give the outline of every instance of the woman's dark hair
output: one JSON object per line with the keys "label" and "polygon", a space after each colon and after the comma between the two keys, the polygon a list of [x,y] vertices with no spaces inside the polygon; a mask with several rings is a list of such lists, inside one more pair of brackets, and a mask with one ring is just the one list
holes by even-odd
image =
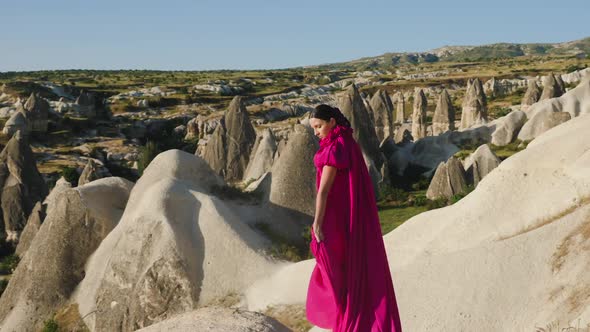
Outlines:
{"label": "woman's dark hair", "polygon": [[311,111],[310,118],[315,118],[320,119],[326,121],[330,121],[330,118],[334,118],[337,124],[342,126],[349,127],[351,126],[348,120],[342,113],[338,108],[334,107],[324,104],[319,104],[321,105],[316,106],[314,110]]}

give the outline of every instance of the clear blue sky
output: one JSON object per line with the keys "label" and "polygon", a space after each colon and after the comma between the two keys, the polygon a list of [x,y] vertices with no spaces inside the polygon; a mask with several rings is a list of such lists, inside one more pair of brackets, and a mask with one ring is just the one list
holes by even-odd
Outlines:
{"label": "clear blue sky", "polygon": [[196,1],[104,0],[99,1],[27,0],[0,0],[0,71],[54,69],[156,69],[169,70],[258,69],[282,68],[336,62],[400,51],[423,51],[445,45],[478,45],[499,42],[555,42],[568,41],[590,36],[588,21],[590,0],[534,1],[529,0],[461,1],[432,1],[428,0],[406,1],[316,1],[298,0],[284,1],[242,0]]}

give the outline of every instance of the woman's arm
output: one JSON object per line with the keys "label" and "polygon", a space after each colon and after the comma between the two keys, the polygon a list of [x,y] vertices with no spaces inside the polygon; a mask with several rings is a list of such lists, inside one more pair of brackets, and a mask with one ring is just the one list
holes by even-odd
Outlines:
{"label": "woman's arm", "polygon": [[329,165],[324,165],[323,168],[317,195],[316,198],[316,210],[313,227],[316,237],[316,241],[319,242],[323,240],[323,233],[321,229],[323,222],[325,211],[328,194],[331,188],[335,178],[337,172],[337,168]]}

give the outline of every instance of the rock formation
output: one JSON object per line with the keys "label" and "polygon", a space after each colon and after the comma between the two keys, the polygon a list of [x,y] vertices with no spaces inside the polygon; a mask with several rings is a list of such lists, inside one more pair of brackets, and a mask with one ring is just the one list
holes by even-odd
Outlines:
{"label": "rock formation", "polygon": [[201,138],[199,137],[199,133],[198,118],[196,117],[188,121],[186,128],[186,134],[184,139],[186,140],[190,140],[196,138]]}
{"label": "rock formation", "polygon": [[395,95],[396,112],[395,115],[395,123],[397,123],[401,124],[405,122],[405,101],[404,96],[402,92],[397,92]]}
{"label": "rock formation", "polygon": [[373,112],[374,122],[375,129],[377,137],[380,143],[384,138],[393,137],[393,105],[391,100],[386,92],[382,90],[378,90],[373,96],[370,101],[370,105]]}
{"label": "rock formation", "polygon": [[258,312],[251,312],[233,308],[213,307],[205,307],[196,310],[178,315],[166,320],[136,331],[139,332],[181,331],[242,332],[248,332],[252,331],[261,332],[287,332],[292,331],[286,327],[275,319],[264,315]]}
{"label": "rock formation", "polygon": [[444,198],[448,199],[457,194],[464,192],[467,188],[467,184],[465,172],[463,166],[459,160],[452,156],[447,162],[441,162],[437,168],[425,196],[430,199]]}
{"label": "rock formation", "polygon": [[371,122],[369,114],[367,111],[362,99],[355,84],[351,84],[348,88],[345,94],[341,96],[339,104],[342,112],[350,122],[354,132],[353,134],[355,139],[359,144],[364,153],[374,161],[376,168],[381,168],[383,161],[379,148],[379,141]]}
{"label": "rock formation", "polygon": [[427,104],[427,100],[422,89],[417,89],[414,95],[413,111],[412,118],[412,137],[416,140],[426,137],[426,129],[427,125],[426,121]]}
{"label": "rock formation", "polygon": [[4,134],[10,137],[14,135],[17,131],[21,131],[22,135],[26,135],[28,132],[26,117],[22,111],[18,111],[13,114],[5,124],[3,130],[3,134]]}
{"label": "rock formation", "polygon": [[80,94],[74,103],[79,106],[78,107],[81,115],[85,116],[89,118],[93,118],[97,116],[96,105],[96,98],[94,93],[87,92],[83,89]]}
{"label": "rock formation", "polygon": [[262,175],[270,170],[274,160],[274,156],[277,149],[277,145],[275,137],[270,128],[265,128],[261,134],[257,136],[256,142],[252,151],[252,157],[250,160],[243,179],[245,181],[259,179]]}
{"label": "rock formation", "polygon": [[142,328],[220,300],[232,294],[238,294],[255,280],[271,273],[275,266],[262,252],[268,245],[268,241],[243,222],[223,200],[210,194],[224,183],[200,157],[177,150],[168,150],[158,155],[149,165],[133,188],[124,213],[117,225],[102,242],[86,265],[86,276],[78,287],[73,299],[79,306],[80,314],[91,331],[130,331]]}
{"label": "rock formation", "polygon": [[520,130],[527,120],[526,114],[522,111],[516,110],[501,118],[496,121],[496,127],[492,135],[491,143],[498,146],[505,146],[511,143],[516,139],[518,134]]}
{"label": "rock formation", "polygon": [[[587,75],[580,84],[563,95],[559,97],[541,101],[531,106],[525,113],[529,119],[523,126],[518,135],[519,140],[528,141],[533,139],[542,133],[572,118],[585,114],[590,114],[590,75]],[[570,115],[563,114],[564,111]]]}
{"label": "rock formation", "polygon": [[[523,150],[504,161],[480,183],[474,191],[453,205],[419,214],[384,236],[384,240],[401,316],[405,318],[404,331],[520,331],[549,326],[575,326],[580,321],[585,322],[589,316],[590,298],[579,295],[590,283],[589,269],[590,255],[586,249],[588,239],[584,234],[590,227],[590,178],[588,152],[590,148],[590,116],[580,116],[538,137]],[[275,273],[253,284],[245,293],[249,310],[262,310],[269,305],[303,305],[310,275],[316,262],[312,259],[283,266]],[[449,298],[456,298],[459,293],[461,301],[449,303]],[[487,291],[482,297],[482,289]]]}
{"label": "rock formation", "polygon": [[454,130],[455,114],[454,108],[450,97],[446,89],[443,89],[443,92],[439,96],[433,118],[433,135],[436,136],[450,130]]}
{"label": "rock formation", "polygon": [[19,257],[23,257],[25,253],[31,245],[45,217],[45,206],[41,202],[37,202],[32,210],[24,229],[21,235],[17,246],[15,252]]}
{"label": "rock formation", "polygon": [[541,94],[541,90],[537,84],[538,83],[534,80],[529,80],[527,89],[522,101],[521,106],[521,108],[523,111],[535,103],[540,100]]}
{"label": "rock formation", "polygon": [[92,159],[88,159],[88,161],[81,174],[78,181],[78,186],[81,186],[92,181],[99,179],[100,177],[97,170],[97,166],[96,165]]}
{"label": "rock formation", "polygon": [[275,205],[313,217],[315,210],[315,180],[316,172],[313,158],[319,147],[318,143],[310,129],[302,125],[295,125],[294,131],[290,135],[285,149],[281,154],[272,167],[272,182],[270,196],[270,202]]}
{"label": "rock formation", "polygon": [[256,139],[256,133],[249,119],[247,111],[242,97],[236,96],[232,101],[221,122],[221,125],[216,128],[204,151],[203,158],[217,174],[222,175],[226,180],[231,181],[241,180],[247,167],[251,152]]}
{"label": "rock formation", "polygon": [[500,160],[490,148],[487,144],[484,144],[479,147],[469,156],[468,156],[464,162],[464,166],[466,173],[468,182],[476,186],[477,186],[482,179],[500,164]]}
{"label": "rock formation", "polygon": [[476,78],[468,82],[465,96],[462,105],[462,112],[460,129],[466,129],[474,125],[483,124],[487,122],[487,101],[480,79]]}
{"label": "rock formation", "polygon": [[28,139],[22,135],[20,131],[17,131],[0,154],[0,198],[3,216],[5,236],[7,241],[17,242],[21,232],[24,228],[30,213],[36,202],[43,200],[47,194],[47,187],[42,177],[37,169],[35,159],[32,151],[28,144]]}
{"label": "rock formation", "polygon": [[47,132],[48,122],[49,103],[38,94],[32,93],[24,105],[24,114],[26,118],[27,122],[28,130],[31,133],[38,133],[43,134]]}
{"label": "rock formation", "polygon": [[543,90],[539,100],[543,100],[548,99],[559,97],[565,93],[564,88],[563,81],[560,82],[553,74],[548,74],[550,75],[545,76],[543,80]]}
{"label": "rock formation", "polygon": [[0,320],[4,331],[37,331],[42,329],[44,321],[52,317],[56,309],[66,304],[67,299],[71,296],[76,286],[86,275],[85,265],[88,258],[117,223],[126,204],[129,193],[133,184],[125,179],[113,177],[99,180],[79,188],[69,189],[58,194],[55,200],[55,207],[46,217],[33,241],[19,263],[0,300]]}

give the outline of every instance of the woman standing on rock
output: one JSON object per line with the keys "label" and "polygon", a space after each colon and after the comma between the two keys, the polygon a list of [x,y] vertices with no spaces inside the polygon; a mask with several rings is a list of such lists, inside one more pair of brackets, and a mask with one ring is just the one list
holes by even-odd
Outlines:
{"label": "woman standing on rock", "polygon": [[316,260],[316,265],[312,273],[307,295],[306,312],[308,320],[316,326],[338,332],[402,332],[401,324],[392,281],[383,241],[372,183],[360,147],[354,139],[349,122],[337,108],[321,104],[310,115],[310,124],[320,139],[320,147],[313,159],[318,172],[316,179],[317,193],[315,218],[312,228],[311,250]]}

